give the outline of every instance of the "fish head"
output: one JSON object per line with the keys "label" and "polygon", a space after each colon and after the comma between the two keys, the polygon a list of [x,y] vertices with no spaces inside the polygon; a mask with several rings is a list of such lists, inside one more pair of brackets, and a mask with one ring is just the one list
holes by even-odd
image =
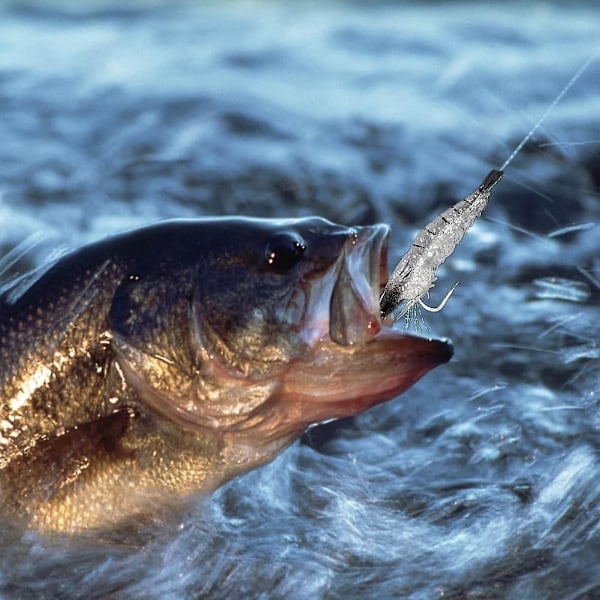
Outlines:
{"label": "fish head", "polygon": [[[151,411],[188,431],[218,436],[240,461],[265,462],[300,434],[309,425],[334,418],[353,415],[400,394],[431,369],[449,360],[453,351],[448,341],[420,338],[395,330],[381,320],[379,298],[387,277],[388,225],[379,225],[348,228],[317,217],[293,220],[225,219],[178,223],[148,238],[136,266],[116,291],[109,317],[113,344],[125,379]],[[156,246],[169,249],[158,254]]]}

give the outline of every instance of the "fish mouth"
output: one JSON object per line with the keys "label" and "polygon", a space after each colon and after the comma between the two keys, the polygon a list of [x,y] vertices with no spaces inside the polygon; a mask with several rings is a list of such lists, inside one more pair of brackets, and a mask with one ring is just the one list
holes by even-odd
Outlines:
{"label": "fish mouth", "polygon": [[286,310],[288,314],[295,315],[297,334],[312,348],[320,342],[328,341],[341,346],[351,346],[365,344],[380,332],[382,325],[379,297],[388,277],[387,259],[390,230],[389,225],[380,224],[372,226],[354,228],[346,231],[346,241],[342,247],[338,258],[326,273],[321,273],[301,283]]}
{"label": "fish mouth", "polygon": [[388,244],[390,233],[389,225],[378,225],[356,228],[351,231],[338,259],[327,274],[318,281],[308,282],[310,288],[302,291],[307,302],[300,334],[312,349],[311,355],[293,363],[284,378],[279,396],[295,408],[295,417],[305,425],[323,420],[356,414],[375,404],[391,399],[404,391],[430,370],[449,361],[454,353],[449,340],[427,338],[408,334],[401,330],[392,328],[393,320],[382,319],[379,300],[388,278]]}
{"label": "fish mouth", "polygon": [[381,224],[359,230],[351,234],[350,239],[343,249],[338,276],[332,291],[329,315],[329,336],[333,342],[343,345],[365,344],[379,333],[381,326],[379,300],[381,282],[387,280],[387,250],[390,231],[389,226]]}

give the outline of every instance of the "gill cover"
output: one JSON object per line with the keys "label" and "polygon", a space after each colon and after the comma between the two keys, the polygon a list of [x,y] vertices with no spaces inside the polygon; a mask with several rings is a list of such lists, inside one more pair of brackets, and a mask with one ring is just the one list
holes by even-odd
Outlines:
{"label": "gill cover", "polygon": [[160,227],[160,231],[150,232],[141,240],[129,272],[115,291],[108,316],[112,341],[127,381],[147,403],[160,413],[189,427],[225,428],[242,419],[271,396],[283,371],[293,362],[311,351],[303,336],[310,291],[307,286],[335,264],[348,237],[349,230],[317,218],[289,221],[273,221],[242,219],[218,219],[200,222],[179,222]]}

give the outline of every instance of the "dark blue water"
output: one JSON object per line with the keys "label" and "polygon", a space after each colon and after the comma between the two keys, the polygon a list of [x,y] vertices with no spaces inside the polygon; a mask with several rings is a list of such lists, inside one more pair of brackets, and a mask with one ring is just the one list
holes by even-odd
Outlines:
{"label": "dark blue water", "polygon": [[[5,597],[321,598],[592,598],[600,596],[599,330],[600,266],[600,59],[594,61],[507,170],[485,214],[442,270],[430,303],[435,304],[456,280],[462,281],[444,311],[427,319],[432,334],[452,337],[457,357],[401,397],[352,421],[314,431],[266,467],[232,482],[175,523],[159,524],[149,537],[112,543],[46,540],[5,530],[0,559],[0,587]],[[419,227],[477,186],[492,166],[498,168],[598,44],[600,9],[593,3],[564,6],[541,3],[360,3],[256,2],[236,3],[132,3],[125,9],[103,3],[4,5],[0,12],[0,250],[5,251],[34,232],[46,237],[30,259],[38,263],[51,251],[156,219],[219,214],[290,216],[317,214],[351,225],[387,221],[393,226],[392,262],[403,254]]]}

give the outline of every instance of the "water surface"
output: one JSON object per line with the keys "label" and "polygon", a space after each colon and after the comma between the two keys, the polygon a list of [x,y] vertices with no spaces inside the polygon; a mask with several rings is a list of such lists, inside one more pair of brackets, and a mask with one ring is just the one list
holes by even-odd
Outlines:
{"label": "water surface", "polygon": [[[424,379],[407,394],[352,421],[313,430],[270,465],[230,483],[206,501],[140,539],[124,534],[120,542],[46,540],[5,529],[0,559],[0,586],[5,597],[246,598],[493,598],[498,597],[591,598],[600,593],[600,515],[598,309],[600,270],[600,61],[596,59],[507,170],[485,214],[442,270],[430,303],[435,304],[456,280],[462,281],[444,312],[427,317],[432,334],[453,338],[456,360]],[[46,236],[29,261],[40,262],[51,252],[157,219],[208,215],[295,216],[318,214],[349,225],[384,221],[393,225],[392,262],[402,255],[419,227],[476,187],[491,168],[499,166],[597,45],[600,11],[593,2],[562,6],[545,3],[375,3],[252,2],[167,4],[147,1],[120,7],[92,1],[75,9],[63,4],[4,4],[0,12],[0,250],[5,251],[34,232]]]}

